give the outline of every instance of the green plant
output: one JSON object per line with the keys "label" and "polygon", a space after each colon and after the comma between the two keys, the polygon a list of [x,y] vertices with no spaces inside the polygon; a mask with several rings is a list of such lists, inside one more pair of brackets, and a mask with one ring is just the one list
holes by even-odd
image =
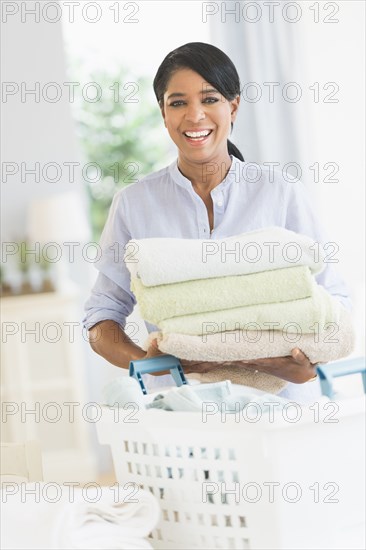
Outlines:
{"label": "green plant", "polygon": [[151,93],[152,89],[151,80],[146,78],[135,78],[126,70],[122,69],[115,74],[107,71],[93,71],[85,81],[98,83],[102,93],[98,101],[93,102],[79,99],[74,105],[74,111],[79,139],[87,162],[96,164],[88,169],[87,181],[91,207],[91,218],[94,240],[98,240],[106,219],[109,207],[114,194],[119,189],[141,179],[145,175],[157,170],[169,162],[168,141],[164,136],[160,111]]}
{"label": "green plant", "polygon": [[18,243],[18,248],[17,257],[18,261],[17,263],[19,271],[23,273],[24,275],[28,273],[31,267],[34,263],[34,256],[30,252],[31,247],[27,241],[23,241]]}
{"label": "green plant", "polygon": [[53,265],[43,254],[38,255],[38,254],[35,255],[34,249],[34,245],[26,240],[17,243],[17,251],[16,255],[17,267],[18,271],[19,271],[25,275],[34,267],[36,267],[46,273],[50,271]]}

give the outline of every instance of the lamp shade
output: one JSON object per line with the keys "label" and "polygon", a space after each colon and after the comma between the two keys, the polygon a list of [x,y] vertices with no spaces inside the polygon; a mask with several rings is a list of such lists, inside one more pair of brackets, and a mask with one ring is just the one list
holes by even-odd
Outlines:
{"label": "lamp shade", "polygon": [[91,233],[85,210],[79,195],[73,191],[61,194],[55,195],[45,198],[33,200],[30,204],[28,209],[27,230],[27,237],[29,241],[42,243],[53,242],[61,243],[64,242],[86,242],[90,237]]}

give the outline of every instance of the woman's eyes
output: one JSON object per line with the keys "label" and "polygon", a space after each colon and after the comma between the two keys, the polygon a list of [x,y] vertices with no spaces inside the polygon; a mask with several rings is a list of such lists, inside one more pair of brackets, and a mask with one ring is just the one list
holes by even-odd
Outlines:
{"label": "woman's eyes", "polygon": [[[217,102],[220,100],[214,97],[204,98],[203,103],[205,103],[212,104]],[[172,106],[175,107],[180,106],[184,104],[184,101],[180,100],[178,100],[173,102],[168,106]]]}

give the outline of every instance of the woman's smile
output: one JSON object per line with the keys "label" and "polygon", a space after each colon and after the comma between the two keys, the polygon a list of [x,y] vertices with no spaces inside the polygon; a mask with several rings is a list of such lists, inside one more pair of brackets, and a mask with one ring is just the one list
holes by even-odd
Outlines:
{"label": "woman's smile", "polygon": [[197,129],[195,130],[191,130],[183,132],[183,134],[187,142],[194,146],[201,146],[205,144],[209,139],[213,132],[213,130],[212,129],[208,129],[200,130],[202,129]]}

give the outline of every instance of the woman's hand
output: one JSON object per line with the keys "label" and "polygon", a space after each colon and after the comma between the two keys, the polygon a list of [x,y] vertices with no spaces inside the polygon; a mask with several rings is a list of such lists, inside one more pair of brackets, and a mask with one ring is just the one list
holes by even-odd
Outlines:
{"label": "woman's hand", "polygon": [[243,367],[255,370],[276,376],[282,379],[299,384],[307,382],[316,376],[316,364],[312,364],[302,351],[298,348],[294,348],[291,353],[291,356],[271,358],[266,358],[246,361],[214,362],[203,362],[180,360],[185,374],[198,373],[202,374],[223,366],[230,366]]}
{"label": "woman's hand", "polygon": [[305,383],[317,376],[316,363],[312,364],[305,354],[298,348],[294,348],[291,352],[291,356],[254,360],[250,362],[250,366],[259,371],[276,376],[287,381],[299,384]]}
{"label": "woman's hand", "polygon": [[[224,366],[231,366],[242,367],[273,375],[285,380],[295,383],[301,384],[310,380],[316,376],[316,364],[312,364],[303,352],[298,348],[294,348],[291,353],[291,356],[250,360],[233,361],[223,362],[213,362],[191,361],[180,359],[181,364],[185,374],[199,373],[203,374]],[[162,353],[158,348],[157,340],[155,338],[151,343],[144,358],[145,359],[167,354]],[[170,370],[156,372],[151,374],[155,376],[170,374]]]}
{"label": "woman's hand", "polygon": [[161,355],[165,355],[158,349],[157,339],[153,339],[148,348],[145,357],[142,359],[146,359],[154,357]]}
{"label": "woman's hand", "polygon": [[[147,359],[159,356],[160,355],[167,355],[163,353],[158,349],[157,339],[153,339],[155,340],[152,340],[147,350],[145,357],[143,357],[143,359]],[[168,374],[170,374],[170,373],[171,372],[168,370],[163,371],[148,373],[154,376],[160,376]]]}

